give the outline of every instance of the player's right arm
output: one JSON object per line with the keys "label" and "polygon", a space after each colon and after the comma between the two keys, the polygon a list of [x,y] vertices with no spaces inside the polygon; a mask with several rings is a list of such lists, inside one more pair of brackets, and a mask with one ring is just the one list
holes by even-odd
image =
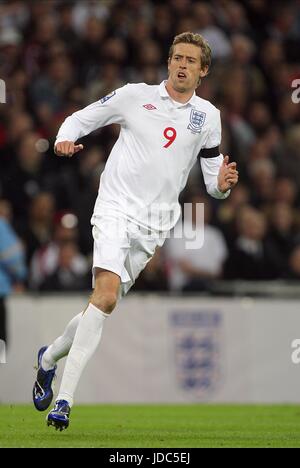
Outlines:
{"label": "player's right arm", "polygon": [[83,149],[83,145],[82,144],[76,145],[74,142],[70,141],[63,141],[55,143],[54,150],[55,154],[58,156],[72,157],[74,154]]}
{"label": "player's right arm", "polygon": [[123,86],[125,87],[120,88],[94,103],[81,110],[74,113],[65,119],[58,132],[54,147],[54,151],[57,156],[63,156],[70,157],[84,148],[82,144],[76,144],[77,140],[82,137],[87,135],[97,129],[113,123],[124,124],[124,110],[128,101],[128,85]]}
{"label": "player's right arm", "polygon": [[230,193],[230,189],[238,182],[238,172],[236,169],[236,163],[234,162],[229,163],[229,156],[223,156],[219,151],[219,146],[221,142],[221,122],[219,110],[215,109],[215,111],[212,122],[212,125],[206,145],[200,152],[200,163],[207,191],[212,197],[219,199],[224,199],[228,197]]}

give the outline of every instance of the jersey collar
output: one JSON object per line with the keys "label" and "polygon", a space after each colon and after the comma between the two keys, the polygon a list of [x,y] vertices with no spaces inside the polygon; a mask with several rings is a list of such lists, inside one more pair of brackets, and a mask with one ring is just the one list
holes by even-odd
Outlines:
{"label": "jersey collar", "polygon": [[167,98],[171,101],[175,103],[179,107],[184,107],[188,105],[193,106],[197,105],[196,104],[196,95],[195,91],[190,99],[190,100],[185,103],[179,103],[173,100],[170,96],[167,90],[165,85],[167,81],[165,80],[161,82],[159,86],[159,92],[161,97],[163,98]]}

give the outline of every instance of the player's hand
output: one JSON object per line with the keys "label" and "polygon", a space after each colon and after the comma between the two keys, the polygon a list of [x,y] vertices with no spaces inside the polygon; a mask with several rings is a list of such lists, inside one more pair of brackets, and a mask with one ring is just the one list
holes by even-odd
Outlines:
{"label": "player's hand", "polygon": [[221,192],[225,192],[230,189],[234,187],[237,184],[238,180],[238,172],[236,168],[237,166],[235,162],[229,163],[229,156],[225,156],[222,164],[219,170],[218,179],[218,188]]}
{"label": "player's hand", "polygon": [[81,144],[77,145],[73,142],[69,141],[64,141],[57,143],[54,148],[54,151],[57,156],[62,157],[71,157],[75,154],[83,149],[83,145]]}

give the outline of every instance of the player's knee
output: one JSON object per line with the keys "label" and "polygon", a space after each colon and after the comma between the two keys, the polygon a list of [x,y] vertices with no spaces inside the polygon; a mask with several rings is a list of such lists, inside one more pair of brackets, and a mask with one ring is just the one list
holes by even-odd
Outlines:
{"label": "player's knee", "polygon": [[106,293],[97,293],[95,290],[91,298],[92,305],[93,304],[94,305],[102,311],[108,314],[110,314],[114,309],[116,305],[117,301],[117,295],[114,293],[104,292]]}

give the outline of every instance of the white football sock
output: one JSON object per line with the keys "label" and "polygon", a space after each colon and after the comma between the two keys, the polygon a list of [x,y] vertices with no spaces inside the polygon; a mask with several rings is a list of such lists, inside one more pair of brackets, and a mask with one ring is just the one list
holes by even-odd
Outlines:
{"label": "white football sock", "polygon": [[68,324],[62,336],[58,337],[53,344],[49,346],[45,353],[43,355],[41,363],[43,370],[47,371],[54,368],[57,361],[66,356],[69,352],[73,342],[74,338],[79,322],[82,317],[82,312],[75,316]]}
{"label": "white football sock", "polygon": [[66,400],[71,407],[73,404],[73,397],[81,375],[88,361],[92,356],[96,349],[100,341],[104,320],[108,315],[90,303],[83,315],[80,321],[75,335],[74,340],[67,359],[59,394],[56,400]]}

